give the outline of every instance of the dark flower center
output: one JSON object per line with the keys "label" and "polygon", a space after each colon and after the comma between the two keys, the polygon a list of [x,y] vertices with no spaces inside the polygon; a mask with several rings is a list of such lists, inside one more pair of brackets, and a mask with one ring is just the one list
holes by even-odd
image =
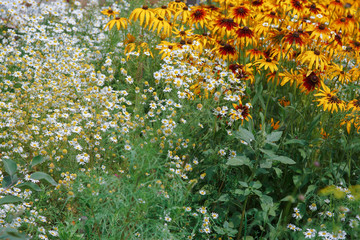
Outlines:
{"label": "dark flower center", "polygon": [[142,8],[142,9],[147,10],[148,8],[147,4],[146,6],[145,4]]}
{"label": "dark flower center", "polygon": [[272,62],[271,58],[266,58],[266,62]]}
{"label": "dark flower center", "polygon": [[270,15],[275,16],[277,14],[273,11],[271,11]]}
{"label": "dark flower center", "polygon": [[316,5],[314,4],[315,3],[311,4],[310,8],[312,9],[316,9]]}
{"label": "dark flower center", "polygon": [[358,99],[354,101],[354,106],[356,107],[360,107],[360,99]]}
{"label": "dark flower center", "polygon": [[183,8],[184,11],[187,11],[188,9],[187,5],[186,7]]}
{"label": "dark flower center", "polygon": [[186,36],[186,32],[184,31],[180,31],[180,35],[184,36],[185,34]]}
{"label": "dark flower center", "polygon": [[316,55],[320,55],[320,51],[319,50],[315,50],[314,53]]}
{"label": "dark flower center", "polygon": [[310,79],[313,83],[317,83],[318,81],[318,77],[316,75],[312,75],[310,78]]}
{"label": "dark flower center", "polygon": [[164,5],[160,7],[163,9],[167,9],[167,6]]}
{"label": "dark flower center", "polygon": [[360,42],[356,41],[354,41],[354,45],[357,47],[359,47],[360,46]]}
{"label": "dark flower center", "polygon": [[248,31],[249,29],[249,27],[245,26],[243,28],[244,31]]}
{"label": "dark flower center", "polygon": [[109,15],[110,14],[113,14],[114,13],[113,10],[108,10]]}
{"label": "dark flower center", "polygon": [[352,17],[353,19],[353,15],[349,14],[348,13],[347,18],[351,19]]}
{"label": "dark flower center", "polygon": [[186,44],[185,40],[181,40],[180,43],[181,45],[185,45]]}
{"label": "dark flower center", "polygon": [[346,22],[346,18],[341,18],[340,21],[342,22]]}
{"label": "dark flower center", "polygon": [[163,21],[164,19],[160,17],[158,17],[158,20]]}
{"label": "dark flower center", "polygon": [[188,39],[186,43],[190,45],[192,44],[192,40],[189,39],[189,41]]}
{"label": "dark flower center", "polygon": [[296,31],[291,35],[295,38],[299,38],[300,34],[299,36],[299,32]]}
{"label": "dark flower center", "polygon": [[321,30],[324,30],[326,26],[324,25],[326,24],[320,24],[318,28]]}
{"label": "dark flower center", "polygon": [[340,74],[344,74],[344,71],[340,71]]}
{"label": "dark flower center", "polygon": [[203,12],[199,10],[197,10],[194,14],[195,17],[199,17],[203,15]]}
{"label": "dark flower center", "polygon": [[329,102],[334,103],[341,103],[341,100],[336,96],[331,96],[333,97],[329,98]]}
{"label": "dark flower center", "polygon": [[176,4],[177,3],[181,2],[181,0],[175,0]]}

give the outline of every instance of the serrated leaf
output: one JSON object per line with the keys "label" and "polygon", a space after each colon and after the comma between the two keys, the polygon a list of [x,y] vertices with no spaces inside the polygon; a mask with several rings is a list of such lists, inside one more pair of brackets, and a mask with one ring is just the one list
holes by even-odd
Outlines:
{"label": "serrated leaf", "polygon": [[235,137],[239,138],[245,141],[249,144],[253,141],[255,140],[255,138],[253,134],[249,131],[241,127],[239,127],[238,131],[237,131],[234,133]]}
{"label": "serrated leaf", "polygon": [[17,164],[13,161],[10,159],[2,159],[2,160],[4,164],[5,171],[10,175],[13,175],[17,170]]}
{"label": "serrated leaf", "polygon": [[266,137],[266,141],[270,142],[274,142],[278,141],[281,137],[283,132],[281,131],[275,131],[273,132],[272,132],[268,135]]}
{"label": "serrated leaf", "polygon": [[226,165],[235,166],[243,166],[241,165],[251,166],[251,162],[250,162],[249,158],[248,158],[245,156],[235,156],[237,157],[230,158],[226,164]]}
{"label": "serrated leaf", "polygon": [[276,161],[278,161],[284,164],[296,164],[296,162],[290,158],[283,156],[279,156],[271,158],[271,160]]}
{"label": "serrated leaf", "polygon": [[32,160],[30,164],[30,168],[31,168],[45,161],[46,159],[46,158],[40,155],[36,156],[32,159]]}
{"label": "serrated leaf", "polygon": [[49,175],[45,173],[41,172],[36,172],[32,174],[31,174],[30,178],[36,180],[41,180],[43,179],[47,181],[51,184],[55,186],[57,185],[57,184],[53,178]]}
{"label": "serrated leaf", "polygon": [[23,201],[23,199],[15,196],[6,196],[0,199],[0,205],[11,203],[19,202]]}
{"label": "serrated leaf", "polygon": [[32,189],[36,191],[42,191],[42,190],[37,184],[30,182],[26,182],[22,183],[16,186],[19,188],[26,187],[27,187]]}

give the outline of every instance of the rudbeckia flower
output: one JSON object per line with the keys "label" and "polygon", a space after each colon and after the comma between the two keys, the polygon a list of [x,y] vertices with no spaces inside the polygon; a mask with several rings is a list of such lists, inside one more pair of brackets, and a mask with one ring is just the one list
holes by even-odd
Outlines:
{"label": "rudbeckia flower", "polygon": [[153,31],[157,30],[157,34],[160,34],[161,29],[163,34],[166,36],[170,36],[172,28],[169,22],[168,22],[164,19],[160,17],[153,19],[149,26],[149,30]]}
{"label": "rudbeckia flower", "polygon": [[234,34],[233,33],[234,29],[238,26],[238,24],[234,22],[235,21],[231,18],[220,18],[216,20],[215,19],[214,25],[212,31],[215,34],[219,35],[220,38],[223,38],[225,35],[225,33],[227,37],[229,37]]}
{"label": "rudbeckia flower", "polygon": [[360,98],[356,99],[354,99],[348,102],[347,106],[347,110],[354,112],[360,112]]}
{"label": "rudbeckia flower", "polygon": [[278,62],[273,60],[273,59],[269,57],[265,59],[263,58],[254,63],[259,66],[258,67],[259,71],[260,69],[264,68],[264,70],[270,69],[269,70],[272,72],[274,72],[278,70],[278,66],[277,68]]}
{"label": "rudbeckia flower", "polygon": [[307,92],[313,91],[315,87],[320,87],[322,82],[319,76],[317,76],[315,72],[311,72],[310,74],[304,74],[303,76],[303,80],[302,91],[307,90]]}
{"label": "rudbeckia flower", "polygon": [[331,32],[329,28],[323,23],[319,23],[314,27],[313,25],[309,25],[309,27],[305,29],[307,30],[305,31],[311,32],[310,38],[315,39],[313,40],[318,40],[320,37],[320,39],[325,41],[329,39],[331,35]]}
{"label": "rudbeckia flower", "polygon": [[264,51],[262,51],[257,48],[253,48],[246,51],[246,56],[249,57],[250,62],[255,61],[256,61],[262,57],[265,57],[264,53],[262,52]]}
{"label": "rudbeckia flower", "polygon": [[125,29],[127,28],[128,23],[126,18],[114,17],[115,18],[111,20],[106,24],[105,29],[108,27],[110,31],[115,24],[116,24],[117,30],[120,30],[121,27]]}
{"label": "rudbeckia flower", "polygon": [[287,70],[283,70],[285,71],[281,73],[279,73],[279,77],[283,78],[282,79],[281,84],[281,86],[283,86],[287,83],[290,82],[290,85],[293,85],[295,83],[296,85],[300,84],[301,79],[301,75],[299,75],[296,71],[294,72],[292,68],[289,73]]}
{"label": "rudbeckia flower", "polygon": [[235,6],[237,7],[233,7],[229,8],[229,17],[234,19],[234,23],[235,22],[240,25],[246,25],[247,22],[246,21],[250,16],[251,11],[247,8],[244,6]]}
{"label": "rudbeckia flower", "polygon": [[164,5],[159,8],[154,9],[154,13],[158,16],[156,17],[160,17],[164,19],[171,20],[172,15],[174,12],[174,10],[170,8],[168,8],[168,7]]}
{"label": "rudbeckia flower", "polygon": [[187,23],[188,20],[191,14],[191,12],[187,6],[184,6],[181,10],[176,12],[174,16],[174,19],[176,19],[180,16],[181,17],[181,21],[183,24]]}
{"label": "rudbeckia flower", "polygon": [[141,8],[137,8],[132,11],[129,17],[129,20],[132,21],[137,21],[139,18],[141,27],[144,22],[145,20],[145,24],[144,27],[145,27],[150,24],[151,21],[155,18],[155,14],[152,9],[149,9],[148,6],[145,5]]}
{"label": "rudbeckia flower", "polygon": [[320,97],[322,98],[315,100],[319,102],[318,106],[320,106],[322,105],[325,111],[330,111],[332,114],[335,110],[336,112],[339,110],[341,111],[345,109],[345,104],[343,100],[339,99],[336,95],[337,90],[331,91],[322,81],[321,86],[322,84],[322,89],[316,94],[313,96]]}
{"label": "rudbeckia flower", "polygon": [[247,26],[242,27],[238,28],[236,32],[236,36],[238,37],[238,44],[242,47],[247,46],[250,44],[251,44],[255,45],[256,43],[255,36],[253,30]]}
{"label": "rudbeckia flower", "polygon": [[328,60],[326,56],[322,55],[321,54],[319,50],[316,50],[312,51],[307,51],[303,53],[300,54],[297,59],[299,61],[303,64],[303,63],[307,63],[308,65],[308,69],[313,69],[318,69],[322,71],[328,66]]}
{"label": "rudbeckia flower", "polygon": [[195,25],[196,29],[197,28],[199,24],[203,29],[207,22],[208,24],[211,20],[209,14],[203,7],[195,7],[191,9],[191,11],[190,15],[188,19],[188,23],[191,27],[191,25]]}
{"label": "rudbeckia flower", "polygon": [[180,0],[175,0],[174,2],[170,2],[168,5],[168,7],[175,10],[176,12],[179,11],[185,7],[186,7],[186,4]]}
{"label": "rudbeckia flower", "polygon": [[103,14],[109,16],[113,16],[117,14],[119,14],[119,12],[112,10],[110,6],[109,8],[102,11],[100,12]]}
{"label": "rudbeckia flower", "polygon": [[229,41],[228,43],[221,43],[216,46],[212,51],[216,53],[224,60],[227,60],[232,61],[237,59],[238,55],[237,56],[237,51],[234,45],[233,46],[233,41]]}
{"label": "rudbeckia flower", "polygon": [[238,104],[233,103],[232,106],[233,104],[234,109],[231,110],[229,114],[231,120],[233,121],[241,119],[243,125],[243,122],[244,120],[249,121],[250,117],[252,120],[252,116],[250,114],[250,109],[251,105],[249,103],[244,105],[242,103],[241,99],[240,99]]}
{"label": "rudbeckia flower", "polygon": [[351,75],[344,71],[344,67],[341,65],[334,64],[329,67],[329,70],[331,78],[335,78],[340,82],[343,84],[345,83],[349,83],[351,80]]}
{"label": "rudbeckia flower", "polygon": [[192,30],[184,30],[184,26],[182,24],[181,29],[174,28],[174,30],[172,32],[176,38],[182,38],[180,39],[185,40],[191,38],[191,36],[193,36]]}

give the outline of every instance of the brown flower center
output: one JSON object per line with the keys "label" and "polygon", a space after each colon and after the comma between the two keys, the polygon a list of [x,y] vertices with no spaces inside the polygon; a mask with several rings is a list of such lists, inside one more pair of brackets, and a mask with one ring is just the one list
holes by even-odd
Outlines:
{"label": "brown flower center", "polygon": [[272,62],[271,58],[266,58],[266,62]]}
{"label": "brown flower center", "polygon": [[317,83],[318,81],[318,77],[316,75],[312,75],[310,78],[310,79],[313,83]]}
{"label": "brown flower center", "polygon": [[326,24],[320,24],[318,28],[321,30],[324,30],[326,26],[324,25]]}
{"label": "brown flower center", "polygon": [[167,9],[167,6],[164,5],[160,7],[163,9]]}
{"label": "brown flower center", "polygon": [[314,53],[316,55],[320,55],[320,51],[319,50],[315,50]]}
{"label": "brown flower center", "polygon": [[295,38],[299,38],[300,34],[299,36],[299,32],[296,31],[291,35]]}
{"label": "brown flower center", "polygon": [[148,8],[148,6],[147,5],[143,5],[142,9],[147,10]]}
{"label": "brown flower center", "polygon": [[340,21],[342,22],[346,22],[346,18],[341,18]]}

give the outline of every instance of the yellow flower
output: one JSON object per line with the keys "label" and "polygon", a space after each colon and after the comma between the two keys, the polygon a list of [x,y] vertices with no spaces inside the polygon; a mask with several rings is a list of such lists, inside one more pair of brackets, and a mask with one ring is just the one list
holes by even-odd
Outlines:
{"label": "yellow flower", "polygon": [[127,28],[128,22],[126,21],[129,21],[125,18],[114,17],[114,19],[110,20],[106,25],[104,29],[106,29],[108,26],[110,31],[116,23],[117,30],[118,29],[119,31],[121,27],[125,29]]}
{"label": "yellow flower", "polygon": [[148,6],[145,5],[141,8],[137,8],[133,10],[129,17],[129,20],[132,21],[132,20],[137,21],[139,18],[140,20],[140,25],[142,26],[145,20],[145,24],[144,27],[145,27],[150,24],[153,19],[155,18],[155,14],[152,9],[149,9]]}
{"label": "yellow flower", "polygon": [[185,7],[186,7],[186,5],[183,1],[182,3],[181,0],[175,0],[174,2],[170,2],[168,5],[168,7],[175,10],[175,11],[179,11]]}
{"label": "yellow flower", "polygon": [[313,95],[322,98],[315,100],[319,102],[318,106],[324,105],[323,106],[325,111],[331,111],[332,114],[334,110],[335,111],[337,112],[339,110],[341,111],[345,109],[345,105],[344,101],[339,99],[336,95],[337,90],[331,91],[323,82],[321,83],[323,90],[319,90],[319,93]]}
{"label": "yellow flower", "polygon": [[160,8],[153,9],[158,18],[159,17],[166,19],[169,21],[171,20],[172,15],[174,12],[174,10],[164,5]]}
{"label": "yellow flower", "polygon": [[171,34],[172,27],[169,22],[160,17],[153,19],[149,26],[149,30],[153,31],[157,30],[157,34],[160,34],[161,29],[163,34],[166,36],[170,36]]}
{"label": "yellow flower", "polygon": [[293,85],[294,82],[297,85],[301,83],[301,80],[302,76],[300,75],[295,71],[295,74],[292,68],[289,73],[286,69],[283,73],[279,73],[279,76],[282,77],[281,86],[283,86],[287,83],[290,82],[290,85]]}
{"label": "yellow flower", "polygon": [[313,66],[315,66],[315,69],[320,69],[318,70],[324,71],[325,68],[328,64],[328,59],[323,55],[321,55],[319,50],[315,50],[313,51],[307,51],[303,53],[298,56],[298,60],[303,64],[304,63],[308,63],[308,67],[309,69],[313,69]]}
{"label": "yellow flower", "polygon": [[269,69],[272,72],[274,72],[278,70],[278,66],[277,68],[278,62],[273,60],[270,58],[263,59],[265,58],[263,58],[255,62],[256,65],[258,65],[258,69],[260,69],[264,68],[265,70]]}
{"label": "yellow flower", "polygon": [[100,12],[103,14],[109,16],[113,16],[117,14],[119,14],[119,12],[112,10],[110,6],[109,9],[106,9]]}

